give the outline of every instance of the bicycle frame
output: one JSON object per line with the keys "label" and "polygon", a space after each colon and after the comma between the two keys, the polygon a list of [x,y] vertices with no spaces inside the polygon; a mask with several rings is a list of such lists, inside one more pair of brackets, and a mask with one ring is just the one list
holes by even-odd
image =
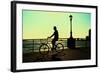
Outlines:
{"label": "bicycle frame", "polygon": [[[50,50],[52,47],[51,43],[52,45],[51,40],[52,39],[48,38],[46,39],[47,43],[46,43],[48,46]],[[51,39],[50,40],[50,41],[47,40]]]}
{"label": "bicycle frame", "polygon": [[[42,43],[40,39],[41,44],[47,44],[50,50],[52,47],[51,39],[52,40],[51,38],[47,38],[45,43]],[[55,45],[59,42],[57,40]],[[49,40],[51,41],[48,41]]]}

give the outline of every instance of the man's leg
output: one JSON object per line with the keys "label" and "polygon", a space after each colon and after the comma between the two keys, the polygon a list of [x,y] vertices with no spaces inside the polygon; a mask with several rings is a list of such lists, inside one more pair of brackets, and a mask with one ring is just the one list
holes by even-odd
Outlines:
{"label": "man's leg", "polygon": [[55,42],[56,42],[53,38],[52,43],[52,50],[55,49]]}
{"label": "man's leg", "polygon": [[52,41],[52,50],[51,48],[52,52],[54,48],[54,38]]}

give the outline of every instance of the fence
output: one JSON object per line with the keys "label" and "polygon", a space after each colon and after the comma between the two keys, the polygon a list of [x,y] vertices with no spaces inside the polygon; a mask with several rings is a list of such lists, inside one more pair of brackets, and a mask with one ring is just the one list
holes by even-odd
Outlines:
{"label": "fence", "polygon": [[[25,39],[27,40],[23,40],[23,52],[25,53],[34,52],[38,52],[39,50],[39,46],[40,48],[41,43],[46,43],[48,41],[45,39]],[[75,43],[75,47],[89,47],[90,46],[89,41],[83,40],[76,40]],[[67,47],[67,39],[59,39],[58,43],[59,42],[61,43],[65,46],[63,47]]]}

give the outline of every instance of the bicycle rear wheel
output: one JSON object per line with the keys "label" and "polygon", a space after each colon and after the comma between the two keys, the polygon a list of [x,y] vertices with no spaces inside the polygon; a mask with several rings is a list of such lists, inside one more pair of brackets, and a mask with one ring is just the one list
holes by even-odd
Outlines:
{"label": "bicycle rear wheel", "polygon": [[64,46],[60,43],[59,42],[56,46],[56,52],[60,53],[61,52],[64,50]]}
{"label": "bicycle rear wheel", "polygon": [[47,44],[42,44],[39,48],[39,53],[43,55],[44,55],[48,54],[49,50],[49,48]]}

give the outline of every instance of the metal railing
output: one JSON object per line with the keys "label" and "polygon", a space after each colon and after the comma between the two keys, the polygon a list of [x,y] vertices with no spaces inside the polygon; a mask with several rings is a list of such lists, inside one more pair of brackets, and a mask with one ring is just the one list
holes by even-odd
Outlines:
{"label": "metal railing", "polygon": [[[44,43],[46,42],[46,39],[26,39],[24,40],[23,41],[23,51],[24,53],[31,52],[38,52],[39,50],[39,46],[40,48],[41,43]],[[76,40],[75,42],[75,46],[78,47],[89,47],[90,46],[89,41],[85,40]],[[57,41],[61,43],[65,46],[63,47],[67,47],[67,39],[60,39]],[[41,42],[41,41],[42,41],[42,42]]]}

